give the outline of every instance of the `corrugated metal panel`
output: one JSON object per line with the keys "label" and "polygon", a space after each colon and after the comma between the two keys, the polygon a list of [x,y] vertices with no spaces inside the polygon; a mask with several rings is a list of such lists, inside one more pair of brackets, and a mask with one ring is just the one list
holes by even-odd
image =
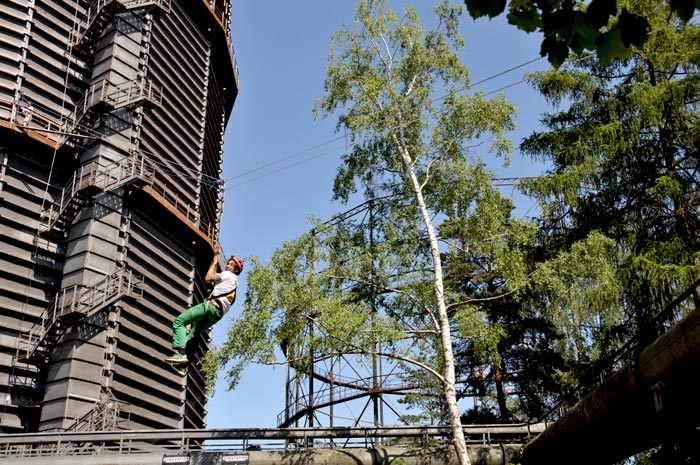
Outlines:
{"label": "corrugated metal panel", "polygon": [[[206,183],[219,174],[221,164],[222,122],[228,117],[217,91],[208,84],[218,79],[210,64],[213,46],[202,31],[216,23],[207,4],[182,0],[173,2],[167,14],[157,7],[149,13],[142,10],[99,11],[91,31],[80,30],[92,2],[60,0],[0,1],[0,117],[9,118],[15,85],[19,85],[35,106],[35,124],[54,129],[68,116],[67,129],[87,135],[66,140],[54,133],[36,143],[21,133],[11,132],[10,120],[3,121],[10,149],[0,184],[0,348],[0,371],[20,372],[10,351],[23,344],[24,333],[44,314],[56,290],[75,285],[90,286],[124,266],[145,275],[140,301],[123,296],[91,316],[67,325],[69,332],[59,334],[52,363],[37,368],[48,378],[41,424],[11,424],[0,418],[1,428],[64,429],[91,404],[83,399],[97,397],[103,387],[109,387],[117,400],[129,402],[133,427],[163,428],[203,426],[207,408],[203,379],[195,365],[186,382],[161,360],[169,352],[172,319],[208,291],[202,279],[209,262],[205,232],[217,221],[216,190]],[[148,158],[156,169],[156,184],[145,193],[126,185],[113,192],[91,192],[60,230],[49,230],[44,237],[37,234],[52,203],[67,200],[62,194],[78,165],[91,159],[112,160],[129,157],[135,153]],[[146,100],[137,95],[119,109],[99,101],[84,100],[85,92],[103,78],[114,84],[130,81],[143,76],[162,99]],[[230,11],[230,2],[217,2],[217,15]],[[11,388],[12,376],[0,379],[0,390]],[[22,369],[23,378],[35,376],[26,363]],[[69,46],[71,39],[85,38],[78,48]],[[202,337],[195,353],[202,354],[206,348]],[[215,46],[229,53],[228,41]],[[90,104],[74,109],[81,101]],[[26,57],[20,53],[26,42]],[[46,192],[49,175],[52,185]]]}

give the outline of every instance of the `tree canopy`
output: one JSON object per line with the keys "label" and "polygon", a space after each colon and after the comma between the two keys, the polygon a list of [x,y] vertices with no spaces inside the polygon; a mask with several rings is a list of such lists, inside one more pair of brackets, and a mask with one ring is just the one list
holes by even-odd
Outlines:
{"label": "tree canopy", "polygon": [[[452,427],[457,455],[463,465],[469,464],[457,400],[453,340],[475,340],[482,348],[495,347],[500,329],[489,323],[477,306],[459,302],[459,297],[444,285],[441,244],[435,223],[447,215],[476,214],[476,202],[500,202],[496,197],[478,194],[488,186],[487,175],[476,151],[507,157],[512,148],[506,134],[513,126],[514,107],[501,96],[490,99],[469,92],[469,74],[457,55],[464,44],[457,27],[465,8],[445,0],[435,8],[436,28],[426,31],[413,8],[407,7],[400,19],[385,0],[362,0],[357,3],[355,21],[337,32],[331,42],[324,96],[316,104],[317,117],[337,117],[337,128],[346,132],[351,148],[343,158],[334,183],[334,197],[344,203],[358,197],[371,206],[371,221],[341,221],[316,225],[311,232],[283,245],[267,264],[260,263],[250,272],[244,312],[229,333],[228,341],[207,360],[211,369],[232,364],[228,380],[235,384],[243,367],[253,359],[270,361],[274,353],[270,344],[280,345],[297,369],[311,371],[310,361],[342,353],[390,357],[397,365],[429,375],[433,381],[424,386],[443,398],[444,417]],[[494,259],[508,264],[507,247],[493,249]],[[496,237],[496,231],[482,233]]]}
{"label": "tree canopy", "polygon": [[[464,0],[470,14],[475,19],[482,17],[493,18],[503,13],[508,3],[507,22],[527,32],[539,32],[544,36],[541,46],[541,56],[547,56],[552,65],[559,66],[566,60],[570,53],[579,54],[585,51],[596,52],[601,62],[610,63],[612,59],[629,57],[634,47],[641,47],[648,38],[653,29],[646,17],[628,8],[621,2],[614,0],[593,0],[589,2],[576,2],[568,0],[543,1],[537,0],[498,0]],[[689,21],[696,9],[700,8],[700,0],[669,0],[670,11],[684,22]]]}
{"label": "tree canopy", "polygon": [[[606,287],[595,286],[595,291],[582,293],[562,307],[550,307],[555,323],[566,331],[566,353],[590,364],[590,375],[610,355],[633,338],[640,337],[639,344],[649,343],[692,308],[692,299],[679,308],[675,314],[664,314],[660,310],[700,278],[700,159],[698,149],[698,96],[700,92],[700,28],[683,20],[662,2],[643,0],[619,0],[618,7],[646,19],[653,31],[642,45],[630,49],[629,57],[606,61],[594,54],[574,55],[557,70],[530,74],[528,79],[539,92],[556,107],[543,118],[545,129],[529,136],[521,144],[521,153],[549,164],[551,168],[535,181],[524,183],[524,192],[541,200],[539,255],[545,256],[572,249],[592,233],[606,239],[614,246],[612,274]],[[591,277],[602,278],[601,270],[597,268]],[[584,372],[579,370],[578,377],[585,379]],[[700,303],[696,292],[694,306]],[[549,296],[541,302],[552,302]]]}
{"label": "tree canopy", "polygon": [[[507,133],[513,128],[515,108],[501,96],[490,99],[470,90],[469,70],[458,60],[463,44],[458,25],[466,9],[443,0],[436,6],[436,28],[425,30],[411,6],[399,17],[384,0],[359,0],[354,23],[336,32],[331,43],[324,93],[314,108],[317,118],[335,118],[349,145],[334,178],[333,198],[344,204],[360,204],[327,222],[312,218],[310,231],[282,245],[268,261],[253,259],[242,314],[234,319],[223,346],[210,352],[204,362],[210,383],[219,369],[224,369],[232,389],[249,363],[287,363],[311,377],[317,361],[349,353],[366,362],[376,356],[391,358],[406,378],[423,387],[405,398],[407,405],[418,407],[420,413],[405,420],[450,423],[461,464],[469,464],[461,424],[490,418],[499,421],[540,419],[558,399],[592,374],[599,363],[639,331],[657,324],[657,310],[700,276],[700,199],[697,116],[699,88],[700,34],[676,1],[666,8],[656,0],[592,1],[585,7],[569,2],[511,2],[511,15],[535,30],[561,25],[548,42],[558,69],[528,75],[529,81],[555,108],[543,117],[544,129],[521,142],[521,153],[547,162],[551,168],[539,178],[521,184],[524,193],[539,200],[542,212],[536,220],[512,217],[513,203],[500,195],[484,157],[507,161],[512,149]],[[487,400],[471,412],[459,412],[456,401],[470,389]],[[468,2],[471,13],[499,14],[506,3]],[[632,25],[646,32],[638,37],[623,32]],[[286,360],[276,360],[280,349]]]}

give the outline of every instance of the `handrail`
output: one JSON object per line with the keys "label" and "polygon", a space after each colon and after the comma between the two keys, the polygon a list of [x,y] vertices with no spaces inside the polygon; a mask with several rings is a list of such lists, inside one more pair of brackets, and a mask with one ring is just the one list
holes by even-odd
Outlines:
{"label": "handrail", "polygon": [[48,140],[55,143],[60,143],[63,139],[60,122],[43,115],[40,109],[34,108],[30,124],[26,126],[21,125],[21,121],[17,121],[17,112],[14,101],[0,98],[0,118],[6,120],[9,127],[16,130],[20,129],[26,131],[35,131],[39,133]]}
{"label": "handrail", "polygon": [[78,46],[82,41],[87,33],[93,25],[95,21],[107,6],[111,3],[115,3],[127,9],[135,9],[150,6],[159,6],[166,14],[170,12],[171,4],[171,0],[96,0],[88,9],[85,16],[69,34],[69,42],[72,47]]}
{"label": "handrail", "polygon": [[39,321],[32,326],[26,335],[26,339],[22,341],[26,348],[26,360],[30,359],[37,350],[52,327],[63,318],[76,315],[83,317],[88,316],[112,302],[121,295],[130,296],[143,291],[140,286],[144,281],[144,277],[129,269],[122,268],[107,276],[92,286],[78,285],[69,286],[60,290],[42,314]]}
{"label": "handrail", "polygon": [[[152,183],[151,188],[154,194],[181,214],[193,225],[207,237],[213,241],[216,236],[215,225],[201,218],[198,210],[192,207],[190,202],[186,201],[163,182],[159,181],[152,176],[151,165],[136,151],[131,151],[132,156],[140,157],[135,161],[134,170],[138,167],[140,162],[144,165],[143,177],[148,183]],[[96,167],[87,168],[80,167],[81,174],[76,173],[69,183],[65,186],[57,207],[58,212],[48,208],[43,214],[44,230],[50,230],[62,211],[74,195],[83,188],[90,186],[91,173],[86,171],[97,169]],[[40,115],[35,112],[32,121],[44,121],[49,132],[46,137],[60,144],[65,140],[65,136],[60,135],[60,124]],[[86,100],[88,96],[103,95],[107,87],[107,82],[101,81],[81,100],[76,108],[87,106]],[[153,100],[161,98],[163,93],[152,87],[143,91],[151,95]],[[0,100],[0,110],[5,109],[11,114],[13,104],[9,101]],[[33,124],[25,130],[32,130],[35,125]],[[55,133],[50,133],[55,127]]]}
{"label": "handrail", "polygon": [[121,3],[116,0],[96,0],[87,10],[85,18],[77,24],[76,28],[72,30],[69,35],[69,42],[71,46],[78,46],[104,8],[110,3],[114,2]]}
{"label": "handrail", "polygon": [[220,21],[223,26],[226,22],[225,14],[227,10],[221,5],[224,3],[222,0],[202,0],[209,9],[210,9],[214,16],[216,18]]}
{"label": "handrail", "polygon": [[[110,83],[106,78],[91,85],[87,90],[80,101],[75,105],[74,109],[64,123],[65,132],[69,133],[73,131],[80,121],[87,113],[89,109],[101,102],[106,101],[106,97]],[[67,135],[64,139],[64,142],[67,138]]]}
{"label": "handrail", "polygon": [[118,84],[109,84],[109,92],[106,96],[106,100],[112,104],[116,108],[120,108],[141,100],[146,100],[156,105],[160,105],[162,101],[162,88],[156,85],[149,79],[142,77],[137,79]]}
{"label": "handrail", "polygon": [[100,392],[100,398],[86,414],[76,419],[65,431],[101,431],[114,430],[117,426],[118,421],[121,416],[122,408],[131,405],[127,402],[119,401],[108,387],[103,386]]}
{"label": "handrail", "polygon": [[141,179],[148,183],[152,183],[154,178],[154,169],[146,159],[135,154],[105,166],[96,161],[90,162],[80,166],[71,179],[65,186],[58,201],[42,212],[42,216],[45,220],[44,230],[50,231],[58,220],[63,212],[80,192],[91,187],[104,191],[113,189],[135,179]]}
{"label": "handrail", "polygon": [[154,194],[180,214],[212,241],[217,234],[213,224],[203,219],[197,209],[192,206],[191,202],[185,200],[168,186],[165,182],[158,180],[155,175],[156,169],[146,158],[134,151],[129,157],[109,165],[105,166],[95,161],[80,166],[71,179],[65,186],[58,201],[42,212],[42,231],[49,231],[53,228],[63,212],[67,208],[80,192],[91,187],[103,191],[113,189],[134,179],[143,179]]}
{"label": "handrail", "polygon": [[[376,438],[449,438],[453,435],[451,426],[398,425],[381,427],[337,427],[291,428],[183,429],[115,431],[22,433],[0,435],[0,457],[22,457],[62,455],[71,454],[71,449],[85,451],[91,444],[93,455],[113,453],[128,454],[145,452],[164,451],[183,453],[212,449],[204,442],[211,440],[241,440],[245,446],[249,440],[267,440],[286,441],[285,447],[292,441],[352,439],[359,441],[355,446],[370,446]],[[521,436],[522,441],[544,430],[545,424],[514,423],[516,424],[463,425],[465,435],[472,438],[488,438],[490,443],[498,443],[497,436],[502,435],[508,443],[513,443],[513,436]],[[217,443],[216,450],[227,447]],[[335,442],[331,442],[329,447],[334,447]],[[478,443],[486,442],[482,439]]]}
{"label": "handrail", "polygon": [[157,6],[161,8],[166,14],[170,12],[171,4],[171,0],[124,0],[123,2],[124,6],[128,9],[132,9],[141,8],[148,6]]}
{"label": "handrail", "polygon": [[654,316],[655,328],[648,328],[643,332],[635,334],[621,346],[600,362],[592,376],[593,381],[597,380],[597,384],[585,391],[579,386],[576,393],[569,393],[569,397],[563,395],[541,418],[547,421],[553,421],[559,418],[580,399],[584,398],[587,393],[592,391],[606,379],[629,360],[632,355],[640,350],[640,341],[660,336],[666,328],[659,327],[663,321],[667,321],[671,323],[679,321],[672,313],[679,308],[684,301],[697,294],[700,284],[700,278],[668,303]]}
{"label": "handrail", "polygon": [[216,232],[214,225],[203,218],[198,210],[192,207],[192,203],[184,199],[176,192],[169,188],[167,184],[155,178],[153,182],[149,187],[152,192],[175,210],[207,237],[212,240],[216,237]]}
{"label": "handrail", "polygon": [[145,77],[135,79],[118,84],[114,84],[107,79],[103,79],[91,85],[86,92],[82,99],[76,105],[74,110],[66,122],[65,132],[71,133],[90,109],[101,103],[105,104],[114,109],[125,107],[144,100],[159,106],[162,102],[162,88],[154,83],[149,79]]}

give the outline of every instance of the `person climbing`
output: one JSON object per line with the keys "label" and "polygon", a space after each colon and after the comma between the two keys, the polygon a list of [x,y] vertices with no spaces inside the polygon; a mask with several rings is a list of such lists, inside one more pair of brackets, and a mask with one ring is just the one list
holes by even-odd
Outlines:
{"label": "person climbing", "polygon": [[[176,353],[166,358],[165,362],[174,366],[183,377],[186,373],[186,365],[189,361],[186,352],[186,344],[195,337],[208,329],[221,319],[230,308],[235,300],[239,276],[243,269],[243,260],[232,255],[227,261],[223,271],[217,274],[217,267],[220,247],[218,243],[214,248],[214,256],[204,279],[208,283],[215,284],[209,297],[202,302],[184,311],[173,321],[172,346]],[[189,333],[185,327],[190,326]]]}

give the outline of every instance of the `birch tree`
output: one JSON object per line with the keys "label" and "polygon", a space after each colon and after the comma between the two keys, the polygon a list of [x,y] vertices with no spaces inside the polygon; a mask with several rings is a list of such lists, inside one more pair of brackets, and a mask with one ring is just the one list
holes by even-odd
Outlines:
{"label": "birch tree", "polygon": [[[316,112],[321,117],[337,115],[338,129],[346,132],[355,150],[346,156],[336,182],[335,197],[345,200],[361,186],[363,195],[370,198],[383,193],[399,194],[405,199],[411,198],[412,213],[422,222],[424,235],[414,246],[427,252],[432,271],[432,299],[425,302],[424,310],[432,323],[429,330],[437,337],[441,369],[438,375],[441,382],[457,455],[462,465],[470,464],[457,401],[452,331],[453,325],[447,307],[440,245],[435,223],[448,196],[463,195],[469,198],[469,156],[475,156],[474,147],[483,143],[494,155],[507,155],[511,147],[504,134],[513,127],[514,108],[500,97],[490,101],[469,91],[469,74],[456,53],[465,45],[457,30],[462,9],[444,0],[436,9],[437,27],[427,33],[420,24],[415,10],[407,6],[401,19],[381,0],[362,0],[357,6],[354,26],[339,30],[332,41],[324,97],[317,103]],[[452,183],[447,191],[443,182],[449,178]]]}
{"label": "birch tree", "polygon": [[[349,150],[343,157],[334,182],[334,198],[342,203],[357,202],[366,207],[362,222],[345,215],[324,223],[314,219],[312,231],[282,245],[266,263],[252,259],[243,311],[231,324],[225,344],[209,351],[203,363],[210,388],[218,370],[225,366],[230,389],[237,384],[246,365],[252,362],[274,364],[279,347],[296,370],[312,371],[310,354],[319,359],[339,354],[388,357],[401,365],[428,375],[433,381],[426,389],[434,388],[442,396],[445,416],[451,427],[455,451],[461,465],[470,465],[457,399],[454,352],[455,342],[471,341],[486,350],[495,347],[502,333],[477,306],[460,301],[460,295],[444,285],[443,252],[460,245],[445,242],[439,235],[438,223],[454,215],[477,215],[502,203],[495,195],[480,195],[492,178],[481,157],[489,156],[506,164],[512,147],[506,135],[513,127],[514,107],[501,96],[489,99],[470,90],[469,72],[458,57],[465,44],[457,29],[465,7],[444,1],[435,8],[435,27],[426,31],[413,8],[407,7],[400,18],[384,0],[360,0],[353,23],[338,30],[331,42],[324,95],[313,109],[317,118],[337,118],[337,129],[347,135]],[[504,279],[523,282],[519,265],[523,257],[511,248],[493,248],[494,265],[505,271]],[[320,330],[312,335],[303,331],[310,321]],[[497,232],[482,231],[473,237],[497,237]],[[532,231],[526,226],[514,230]],[[495,205],[480,204],[487,199]]]}

